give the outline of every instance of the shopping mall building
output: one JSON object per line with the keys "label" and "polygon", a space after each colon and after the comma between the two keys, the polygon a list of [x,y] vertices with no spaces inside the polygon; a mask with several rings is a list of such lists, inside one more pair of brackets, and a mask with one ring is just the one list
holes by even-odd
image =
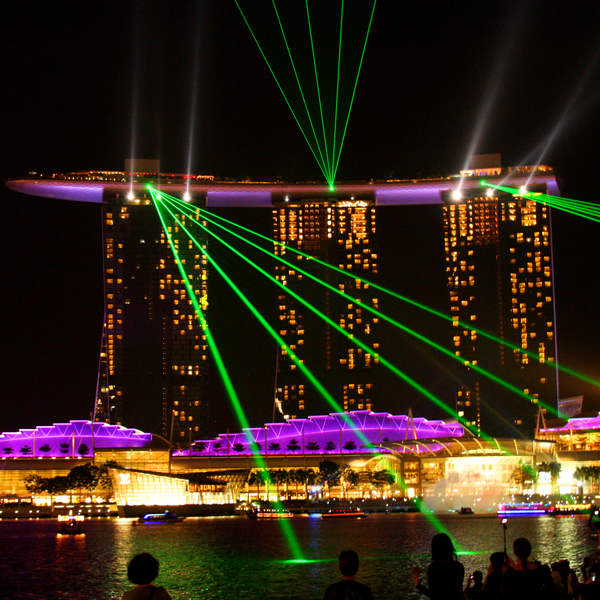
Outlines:
{"label": "shopping mall building", "polygon": [[[159,436],[120,426],[86,421],[75,421],[0,435],[0,491],[2,502],[29,501],[31,494],[26,490],[24,480],[32,474],[45,478],[67,475],[73,467],[92,462],[98,466],[112,460],[119,467],[110,469],[116,503],[121,506],[203,506],[230,505],[240,500],[283,497],[294,499],[333,497],[356,498],[421,498],[434,510],[455,510],[464,505],[486,510],[518,493],[527,492],[572,494],[593,493],[598,482],[576,480],[582,467],[600,464],[600,418],[573,418],[557,427],[541,427],[535,440],[487,439],[471,436],[456,422],[436,421],[364,410],[311,417],[223,434],[212,440],[197,441],[190,450],[173,450],[168,442]],[[347,466],[358,475],[350,483],[340,476],[334,485],[322,487],[317,480],[289,476],[268,485],[251,475],[264,470],[294,474],[318,471],[322,460],[333,461],[341,469]],[[549,473],[541,472],[534,487],[526,488],[515,474],[524,467],[537,471],[540,465],[557,461],[561,466],[560,474],[552,484]],[[393,473],[396,483],[376,486],[371,474],[383,470]],[[105,500],[91,492],[85,492],[86,502]],[[48,494],[42,494],[33,501],[47,504],[51,499]]]}

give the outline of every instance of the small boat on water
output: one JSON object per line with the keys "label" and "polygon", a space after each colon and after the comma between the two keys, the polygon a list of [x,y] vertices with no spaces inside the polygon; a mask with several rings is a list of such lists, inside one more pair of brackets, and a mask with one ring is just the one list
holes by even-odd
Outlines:
{"label": "small boat on water", "polygon": [[553,506],[545,505],[541,502],[515,502],[511,503],[502,503],[498,504],[498,509],[497,513],[499,517],[543,516],[541,515],[551,514]]}
{"label": "small boat on water", "polygon": [[464,515],[473,515],[474,513],[473,509],[469,507],[461,507],[459,514]]}
{"label": "small boat on water", "polygon": [[559,502],[552,508],[554,509],[550,512],[556,516],[565,515],[582,515],[589,516],[592,507],[591,503],[583,504],[577,504],[563,503]]}
{"label": "small boat on water", "polygon": [[261,509],[252,509],[247,512],[247,517],[254,520],[261,519],[284,519],[293,518],[294,514],[292,512],[281,509],[270,509],[265,508]]}
{"label": "small boat on water", "polygon": [[138,523],[175,523],[184,521],[186,517],[177,516],[176,514],[168,510],[161,513],[149,513],[142,516],[138,518]]}
{"label": "small boat on water", "polygon": [[367,513],[360,509],[356,508],[339,508],[335,509],[331,509],[321,515],[323,519],[328,518],[362,518],[367,517]]}
{"label": "small boat on water", "polygon": [[83,523],[84,519],[84,515],[58,515],[58,534],[70,535],[85,534]]}

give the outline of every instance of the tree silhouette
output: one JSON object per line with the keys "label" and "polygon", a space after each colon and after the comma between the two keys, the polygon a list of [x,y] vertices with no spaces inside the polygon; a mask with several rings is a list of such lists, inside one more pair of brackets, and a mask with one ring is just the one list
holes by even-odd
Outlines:
{"label": "tree silhouette", "polygon": [[84,489],[88,491],[91,491],[96,488],[99,468],[94,466],[87,462],[86,464],[72,468],[67,477],[70,490],[71,489],[75,489],[79,490],[79,494],[81,498],[81,490]]}
{"label": "tree silhouette", "polygon": [[355,442],[351,440],[348,440],[343,446],[344,449],[349,450],[355,450],[357,447]]}
{"label": "tree silhouette", "polygon": [[380,489],[388,485],[394,484],[396,480],[393,474],[386,470],[376,471],[372,473],[370,478],[373,486]]}
{"label": "tree silhouette", "polygon": [[584,467],[577,467],[573,474],[574,479],[580,483],[579,488],[579,493],[582,500],[583,498],[583,490],[584,484],[589,478],[588,474]]}
{"label": "tree silhouette", "polygon": [[330,460],[324,459],[319,464],[319,472],[320,478],[322,483],[327,483],[329,489],[334,482],[332,477],[338,472],[340,468],[339,464],[335,462]]}
{"label": "tree silhouette", "polygon": [[259,453],[261,449],[261,444],[255,441],[250,444],[250,450],[254,453]]}
{"label": "tree silhouette", "polygon": [[202,441],[197,441],[192,444],[192,449],[196,452],[201,453],[205,451],[207,447],[207,443]]}
{"label": "tree silhouette", "polygon": [[261,480],[256,471],[251,471],[246,482],[248,486],[248,503],[250,499],[250,487],[255,484],[257,488],[257,500],[259,499],[260,487]]}
{"label": "tree silhouette", "polygon": [[234,445],[233,443],[232,449],[236,452],[240,453],[245,450],[243,449],[245,448],[244,444],[239,443],[235,443]]}
{"label": "tree silhouette", "polygon": [[293,452],[294,452],[300,449],[301,447],[298,442],[295,438],[292,438],[288,444],[287,449]]}
{"label": "tree silhouette", "polygon": [[555,493],[556,483],[562,467],[558,462],[553,461],[551,462],[543,462],[539,464],[538,469],[538,473],[546,472],[550,474],[551,478],[551,483],[552,493]]}
{"label": "tree silhouette", "polygon": [[27,445],[25,445],[20,449],[20,453],[25,455],[32,454],[32,450],[31,446]]}
{"label": "tree silhouette", "polygon": [[44,445],[40,447],[40,451],[46,453],[50,452],[52,449],[50,445],[46,444],[44,444]]}
{"label": "tree silhouette", "polygon": [[325,450],[327,451],[331,451],[335,450],[337,446],[336,445],[333,441],[328,441],[325,446]]}
{"label": "tree silhouette", "polygon": [[83,443],[81,444],[80,444],[77,450],[78,454],[84,456],[88,454],[89,454],[90,450],[89,446],[87,444]]}
{"label": "tree silhouette", "polygon": [[58,446],[60,447],[60,452],[64,454],[67,454],[69,451],[69,444],[67,443],[62,443]]}
{"label": "tree silhouette", "polygon": [[40,475],[32,474],[24,478],[24,482],[26,490],[32,494],[38,494],[44,491],[45,485],[45,481]]}
{"label": "tree silhouette", "polygon": [[113,487],[112,480],[109,474],[109,468],[123,468],[115,461],[108,461],[97,469],[95,480],[95,489],[99,488],[105,491],[106,502],[108,502],[113,492]]}
{"label": "tree silhouette", "polygon": [[359,481],[359,475],[354,469],[348,468],[342,471],[340,478],[343,488],[344,493],[347,497],[347,489],[355,487]]}
{"label": "tree silhouette", "polygon": [[525,488],[532,487],[537,480],[538,476],[534,469],[529,464],[525,464],[520,460],[518,465],[512,472],[510,479],[515,484],[520,487],[522,493]]}
{"label": "tree silhouette", "polygon": [[316,442],[312,441],[307,443],[306,448],[311,451],[316,451],[320,449],[320,444],[319,444]]}
{"label": "tree silhouette", "polygon": [[11,447],[5,447],[4,450],[3,450],[6,455],[9,455],[14,453],[14,449]]}
{"label": "tree silhouette", "polygon": [[222,444],[218,442],[217,443],[213,443],[213,447],[212,445],[213,450],[219,453],[222,447]]}
{"label": "tree silhouette", "polygon": [[51,503],[55,495],[64,495],[69,492],[70,486],[68,476],[57,476],[45,480],[45,491],[51,495]]}
{"label": "tree silhouette", "polygon": [[280,451],[281,449],[281,445],[278,443],[270,443],[268,447],[269,451]]}

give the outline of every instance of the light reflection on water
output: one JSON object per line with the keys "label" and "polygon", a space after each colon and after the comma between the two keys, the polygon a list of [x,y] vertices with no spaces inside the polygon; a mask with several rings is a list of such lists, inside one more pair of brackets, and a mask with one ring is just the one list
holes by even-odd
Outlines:
{"label": "light reflection on water", "polygon": [[[371,586],[376,597],[417,598],[409,572],[416,563],[426,569],[429,560],[430,540],[435,531],[424,515],[372,515],[368,519],[327,521],[298,517],[291,522],[306,561],[293,560],[277,522],[252,521],[240,517],[188,519],[182,523],[133,526],[130,520],[86,520],[86,536],[57,536],[55,521],[0,521],[2,548],[0,563],[0,598],[35,599],[101,600],[118,598],[131,587],[126,578],[127,563],[134,554],[147,551],[156,556],[162,565],[158,583],[168,589],[174,600],[236,598],[240,600],[295,599],[322,598],[325,586],[339,579],[336,558],[341,549],[356,549],[362,560],[358,579]],[[594,551],[595,545],[585,518],[541,517],[509,520],[506,538],[509,550],[515,537],[526,537],[533,543],[534,557],[545,563],[568,558],[574,568],[578,568],[584,556]],[[439,517],[444,526],[467,553],[459,557],[468,574],[477,568],[486,572],[489,553],[503,549],[503,529],[497,518],[449,515]]]}

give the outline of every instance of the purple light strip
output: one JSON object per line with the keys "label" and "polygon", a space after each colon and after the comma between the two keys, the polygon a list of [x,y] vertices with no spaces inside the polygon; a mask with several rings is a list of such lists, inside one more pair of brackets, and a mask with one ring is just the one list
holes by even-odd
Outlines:
{"label": "purple light strip", "polygon": [[[464,178],[454,177],[439,180],[386,181],[367,183],[336,183],[334,192],[330,192],[327,186],[321,183],[277,184],[261,183],[215,183],[202,180],[169,182],[161,181],[157,186],[174,195],[181,195],[188,190],[192,197],[207,195],[207,205],[218,207],[272,207],[272,197],[282,199],[288,194],[291,200],[305,198],[335,198],[353,195],[358,199],[375,197],[379,205],[441,204],[440,191],[456,189],[459,185],[464,189],[479,188],[481,177]],[[102,202],[104,193],[126,195],[130,189],[130,184],[125,182],[99,181],[38,180],[22,179],[5,182],[7,186],[14,191],[42,197],[93,202]],[[516,187],[524,184],[545,183],[551,195],[561,195],[553,171],[547,174],[537,174],[529,180],[529,173],[505,176],[506,184]],[[146,193],[144,182],[133,183],[133,192],[139,196]],[[491,183],[500,178],[492,178]]]}
{"label": "purple light strip", "polygon": [[[307,419],[292,419],[285,423],[267,424],[263,427],[246,429],[239,433],[221,434],[218,438],[211,440],[196,440],[192,455],[214,456],[239,455],[252,455],[251,443],[262,456],[274,455],[340,453],[363,453],[392,452],[378,447],[382,443],[414,440],[413,425],[416,432],[416,439],[439,439],[460,437],[464,435],[464,430],[461,425],[437,420],[428,421],[422,418],[415,418],[411,424],[405,415],[392,415],[388,413],[376,413],[366,410],[326,415],[312,416]],[[424,446],[413,449],[402,447],[397,452],[428,451]],[[177,450],[173,456],[190,456],[190,450]],[[365,447],[363,435],[374,447]],[[442,449],[442,444],[434,444],[436,449]]]}
{"label": "purple light strip", "polygon": [[551,433],[555,432],[558,433],[563,432],[567,433],[572,430],[600,430],[600,415],[595,417],[581,418],[573,418],[569,419],[566,425],[558,428],[552,428],[540,429],[540,433]]}
{"label": "purple light strip", "polygon": [[[102,423],[93,423],[93,433],[91,421],[82,421],[74,420],[67,423],[58,423],[51,426],[41,426],[34,429],[22,429],[17,432],[8,432],[0,435],[0,458],[25,457],[54,457],[91,456],[94,448],[142,448],[152,443],[152,434],[130,428]],[[84,453],[78,452],[82,445],[87,446],[88,451]],[[40,449],[47,446],[51,447],[46,452]],[[23,452],[26,447],[30,451]],[[5,451],[12,448],[12,452]]]}

